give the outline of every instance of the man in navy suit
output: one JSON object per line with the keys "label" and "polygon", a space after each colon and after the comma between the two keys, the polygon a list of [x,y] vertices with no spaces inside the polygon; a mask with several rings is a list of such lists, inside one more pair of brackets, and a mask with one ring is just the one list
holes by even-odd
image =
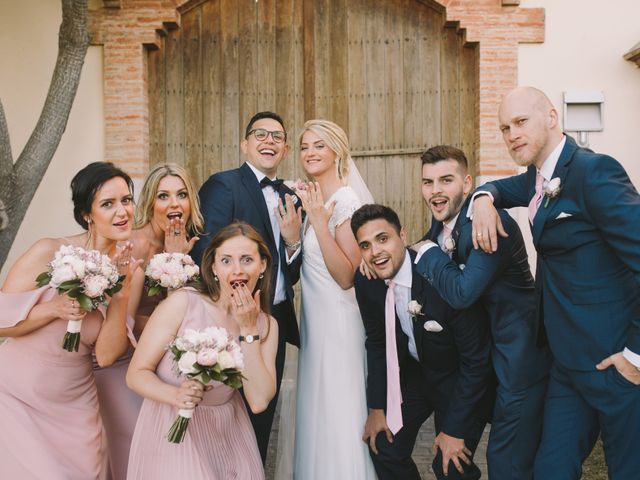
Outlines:
{"label": "man in navy suit", "polygon": [[493,392],[488,388],[491,382],[490,343],[485,316],[479,308],[455,312],[413,268],[415,252],[405,249],[405,233],[395,212],[388,207],[371,204],[360,208],[352,216],[351,225],[364,261],[377,278],[369,279],[357,271],[355,279],[355,290],[365,329],[368,367],[367,400],[370,411],[362,440],[368,443],[378,478],[382,480],[421,479],[411,455],[419,429],[429,416],[434,413],[437,436],[433,445],[439,450],[433,463],[433,469],[438,479],[478,479],[481,473],[472,459],[492,406]]}
{"label": "man in navy suit", "polygon": [[640,198],[623,167],[613,158],[578,147],[573,139],[564,135],[559,124],[557,111],[543,92],[531,87],[520,87],[505,95],[499,110],[500,127],[509,152],[516,163],[527,168],[526,173],[487,184],[478,192],[472,206],[474,241],[486,251],[495,251],[498,243],[497,232],[507,236],[493,203],[498,207],[528,206],[534,244],[538,253],[536,281],[539,314],[542,318],[554,359],[546,398],[542,441],[536,457],[534,474],[537,479],[580,479],[583,460],[588,456],[599,433],[602,437],[610,479],[640,478],[640,355],[640,308],[638,282],[640,278]]}
{"label": "man in navy suit", "polygon": [[[205,224],[205,231],[209,239],[222,228],[234,221],[243,221],[253,226],[269,246],[273,261],[271,303],[271,313],[278,322],[279,332],[278,352],[276,358],[277,392],[264,413],[250,415],[264,464],[266,458],[268,443],[284,367],[285,353],[285,341],[299,347],[299,333],[293,305],[293,284],[299,279],[300,261],[300,239],[301,211],[293,201],[299,202],[292,192],[276,176],[278,166],[288,153],[284,123],[280,116],[272,112],[259,112],[249,121],[241,145],[241,149],[247,161],[239,168],[213,174],[198,191]],[[203,238],[195,245],[192,254],[196,262],[200,264],[202,254],[208,243]]]}
{"label": "man in navy suit", "polygon": [[541,434],[544,398],[550,365],[550,354],[545,342],[539,346],[537,308],[534,281],[530,271],[526,249],[519,227],[506,211],[500,210],[499,215],[510,236],[499,243],[497,252],[490,254],[473,248],[472,225],[466,214],[472,179],[467,172],[468,162],[463,152],[452,146],[440,145],[429,149],[422,156],[422,194],[432,214],[432,226],[417,256],[416,271],[430,282],[448,304],[457,309],[467,308],[477,303],[488,313],[492,342],[492,360],[498,381],[498,386],[487,453],[489,477],[498,480],[529,480],[533,478],[533,465]]}

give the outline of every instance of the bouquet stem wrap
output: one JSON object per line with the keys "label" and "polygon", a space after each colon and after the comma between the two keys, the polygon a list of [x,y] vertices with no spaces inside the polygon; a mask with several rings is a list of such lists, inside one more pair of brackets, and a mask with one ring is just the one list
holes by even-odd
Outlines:
{"label": "bouquet stem wrap", "polygon": [[178,444],[182,442],[185,436],[189,422],[193,415],[195,409],[178,409],[178,416],[172,425],[168,433],[168,438],[169,442]]}
{"label": "bouquet stem wrap", "polygon": [[79,348],[80,339],[80,335],[82,320],[69,320],[67,326],[67,330],[64,337],[62,346],[66,351],[71,352],[78,352]]}

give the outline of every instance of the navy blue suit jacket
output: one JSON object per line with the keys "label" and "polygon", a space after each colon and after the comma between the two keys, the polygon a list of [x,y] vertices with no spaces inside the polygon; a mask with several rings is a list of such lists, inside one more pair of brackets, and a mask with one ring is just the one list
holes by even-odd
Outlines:
{"label": "navy blue suit jacket", "polygon": [[[203,253],[212,238],[219,230],[235,221],[243,221],[254,227],[268,245],[272,256],[271,302],[273,306],[277,272],[281,265],[284,274],[286,295],[289,300],[293,301],[293,285],[298,282],[302,255],[299,254],[291,264],[287,265],[285,257],[286,248],[281,237],[275,239],[266,203],[259,182],[250,167],[245,163],[239,168],[216,173],[210,177],[200,188],[199,197],[205,224],[205,233],[192,249],[192,255],[197,264],[201,263]],[[299,335],[297,323],[295,317],[285,319],[286,341],[299,346]],[[280,195],[293,192],[283,187]],[[279,252],[275,245],[279,244]],[[277,319],[280,323],[284,319]]]}
{"label": "navy blue suit jacket", "polygon": [[[537,299],[533,277],[530,271],[524,240],[517,224],[504,209],[498,212],[510,237],[500,240],[497,252],[490,254],[473,248],[471,220],[466,216],[469,198],[461,210],[452,232],[455,248],[451,258],[438,247],[432,247],[425,252],[416,266],[416,271],[430,282],[447,303],[458,309],[468,308],[478,302],[488,314],[493,344],[492,358],[495,371],[501,385],[509,391],[520,391],[533,385],[549,374],[550,358],[547,345],[538,345],[539,322],[537,312]],[[443,227],[442,222],[433,221],[431,228],[425,237],[435,242]]]}
{"label": "navy blue suit jacket", "polygon": [[[422,305],[424,315],[414,316],[414,334],[420,365],[429,389],[437,394],[437,407],[443,414],[442,431],[457,438],[464,438],[472,431],[478,417],[487,418],[492,407],[490,395],[486,395],[492,376],[490,360],[490,342],[486,320],[482,311],[478,309],[455,311],[444,302],[433,288],[413,270],[411,298]],[[357,271],[355,278],[355,291],[366,333],[366,346],[368,367],[367,388],[367,401],[370,408],[381,409],[386,408],[386,358],[385,303],[387,287],[383,280],[369,280]],[[407,335],[403,331],[396,313],[396,339],[401,381],[403,377],[403,366],[410,358]],[[436,320],[444,329],[440,332],[427,332],[423,326],[428,320]],[[416,253],[410,252],[413,261]]]}
{"label": "navy blue suit jacket", "polygon": [[[635,353],[640,353],[640,303],[638,297],[638,281],[640,277],[640,198],[623,167],[613,158],[578,147],[572,138],[568,137],[552,177],[561,180],[561,191],[556,198],[543,199],[532,226],[533,242],[538,252],[536,282],[537,291],[540,296],[540,308],[552,352],[557,362],[567,368],[591,372],[597,363],[606,357],[627,347]],[[479,189],[491,192],[494,197],[496,207],[527,206],[535,192],[536,167],[530,166],[525,173],[489,183]]]}

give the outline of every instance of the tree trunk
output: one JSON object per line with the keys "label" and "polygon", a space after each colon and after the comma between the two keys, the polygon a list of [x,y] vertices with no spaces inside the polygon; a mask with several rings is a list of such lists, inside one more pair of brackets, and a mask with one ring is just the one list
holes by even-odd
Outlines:
{"label": "tree trunk", "polygon": [[[0,269],[4,264],[30,203],[43,177],[58,146],[67,124],[70,111],[78,88],[83,64],[89,44],[88,23],[88,0],[62,0],[62,21],[59,32],[59,45],[58,56],[47,96],[39,119],[24,149],[14,164],[11,152],[7,124],[3,108],[0,102]],[[3,221],[2,205],[8,222]]]}

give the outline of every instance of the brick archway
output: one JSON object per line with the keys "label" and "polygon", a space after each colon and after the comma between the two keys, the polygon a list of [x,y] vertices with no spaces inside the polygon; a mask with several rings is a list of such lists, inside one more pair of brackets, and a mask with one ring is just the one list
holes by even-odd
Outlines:
{"label": "brick archway", "polygon": [[[159,0],[153,3],[146,0],[103,0],[101,8],[91,11],[92,44],[104,46],[104,97],[106,149],[104,158],[125,167],[135,178],[143,178],[149,164],[149,115],[147,85],[146,50],[158,48],[159,38],[172,28],[179,28],[180,12],[203,0]],[[419,0],[420,2],[445,11],[447,20],[463,30],[467,42],[477,42],[479,46],[479,130],[478,173],[481,181],[514,173],[515,167],[508,156],[499,134],[497,118],[497,105],[502,94],[517,84],[518,43],[540,43],[544,41],[544,9],[520,9],[518,0]]]}

